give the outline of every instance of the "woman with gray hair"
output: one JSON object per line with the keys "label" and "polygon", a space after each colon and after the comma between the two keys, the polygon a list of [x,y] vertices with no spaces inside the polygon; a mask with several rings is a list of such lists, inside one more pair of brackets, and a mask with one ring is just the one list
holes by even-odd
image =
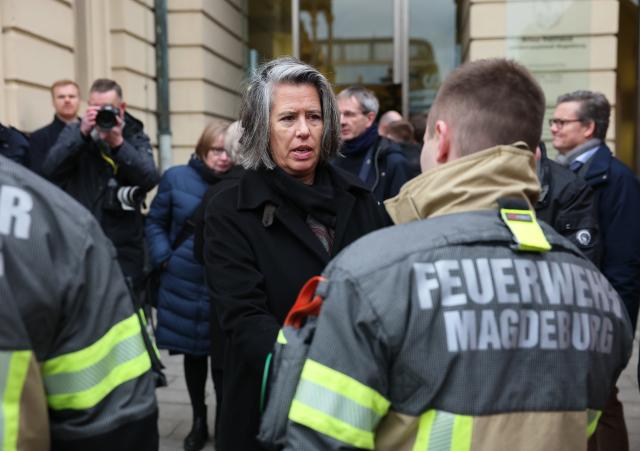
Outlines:
{"label": "woman with gray hair", "polygon": [[320,274],[330,259],[346,246],[363,235],[386,225],[383,213],[368,190],[354,177],[328,164],[339,148],[339,116],[330,84],[316,69],[293,58],[281,58],[262,65],[250,81],[244,94],[241,115],[243,131],[239,159],[247,170],[237,184],[214,197],[207,208],[204,252],[206,276],[213,302],[228,340],[225,354],[220,446],[221,451],[262,449],[255,437],[258,431],[260,387],[266,359],[275,342],[278,331],[303,284],[312,276]]}

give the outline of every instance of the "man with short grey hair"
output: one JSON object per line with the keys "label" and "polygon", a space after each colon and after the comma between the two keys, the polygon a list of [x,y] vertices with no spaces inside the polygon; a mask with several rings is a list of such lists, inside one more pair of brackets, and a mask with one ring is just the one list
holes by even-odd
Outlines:
{"label": "man with short grey hair", "polygon": [[[634,330],[638,313],[638,304],[640,297],[640,236],[637,232],[637,227],[640,222],[640,184],[631,170],[615,157],[605,143],[610,114],[610,105],[604,94],[588,91],[576,91],[559,96],[553,116],[549,121],[554,146],[560,153],[557,160],[583,178],[594,191],[597,199],[599,224],[602,237],[603,251],[600,269],[621,297],[629,314]],[[603,416],[589,450],[628,450],[628,439],[621,405],[617,398],[617,388],[616,388],[603,412]]]}
{"label": "man with short grey hair", "polygon": [[407,161],[400,146],[381,136],[378,132],[378,126],[375,121],[379,108],[378,100],[373,92],[363,87],[357,86],[351,86],[340,92],[337,96],[338,107],[340,112],[341,137],[343,141],[341,155],[334,159],[333,164],[359,177],[372,192],[379,203],[386,199],[394,196],[399,192],[400,188],[410,177],[410,172]]}

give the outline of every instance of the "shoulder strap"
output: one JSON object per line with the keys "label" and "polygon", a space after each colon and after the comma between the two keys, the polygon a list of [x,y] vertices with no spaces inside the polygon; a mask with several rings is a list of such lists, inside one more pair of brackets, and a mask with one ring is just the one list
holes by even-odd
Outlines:
{"label": "shoulder strap", "polygon": [[500,217],[512,233],[514,240],[512,247],[516,250],[526,252],[546,252],[552,248],[537,221],[535,214],[528,206],[525,202],[515,199],[498,199]]}
{"label": "shoulder strap", "polygon": [[181,228],[171,246],[172,251],[176,249],[194,233],[195,229],[195,224],[197,215],[199,211],[199,207],[194,210],[194,211],[190,217],[184,222]]}

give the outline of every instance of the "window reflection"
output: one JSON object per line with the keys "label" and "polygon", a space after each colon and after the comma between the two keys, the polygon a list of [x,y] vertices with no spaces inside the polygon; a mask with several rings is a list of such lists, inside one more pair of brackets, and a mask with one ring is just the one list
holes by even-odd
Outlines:
{"label": "window reflection", "polygon": [[292,54],[291,5],[291,0],[249,0],[248,10],[249,42],[249,71],[262,62],[278,57]]}

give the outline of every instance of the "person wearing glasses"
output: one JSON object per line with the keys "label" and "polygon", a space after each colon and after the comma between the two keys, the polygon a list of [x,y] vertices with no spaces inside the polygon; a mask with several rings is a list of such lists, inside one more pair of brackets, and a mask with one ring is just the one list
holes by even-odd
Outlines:
{"label": "person wearing glasses", "polygon": [[[640,294],[640,235],[637,230],[640,219],[640,184],[632,171],[613,155],[605,142],[610,116],[610,105],[604,94],[588,91],[575,91],[558,97],[554,113],[549,122],[553,139],[552,144],[560,153],[556,160],[585,180],[594,191],[597,199],[599,225],[602,237],[603,251],[600,269],[622,298],[635,330]],[[590,444],[590,450],[629,450],[628,439],[621,403],[617,400],[617,388],[615,388],[603,413],[602,418]]]}
{"label": "person wearing glasses", "polygon": [[[163,268],[158,294],[156,343],[159,348],[166,349],[171,353],[184,354],[184,373],[193,411],[193,422],[191,431],[184,440],[184,451],[195,451],[202,448],[208,438],[205,391],[210,350],[209,319],[209,294],[205,283],[203,266],[194,258],[193,249],[194,215],[209,187],[224,180],[231,171],[234,164],[224,145],[226,131],[230,123],[226,121],[213,121],[204,130],[187,165],[173,167],[164,173],[146,220],[145,230],[152,266]],[[215,390],[220,389],[214,377]]]}
{"label": "person wearing glasses", "polygon": [[332,162],[335,166],[347,171],[359,177],[366,186],[373,192],[374,196],[379,203],[397,194],[403,184],[411,178],[412,174],[401,146],[380,135],[378,131],[378,125],[375,121],[379,108],[379,101],[373,92],[363,87],[357,86],[351,86],[340,92],[337,96],[338,107],[340,114],[340,132],[343,143],[339,155]]}

